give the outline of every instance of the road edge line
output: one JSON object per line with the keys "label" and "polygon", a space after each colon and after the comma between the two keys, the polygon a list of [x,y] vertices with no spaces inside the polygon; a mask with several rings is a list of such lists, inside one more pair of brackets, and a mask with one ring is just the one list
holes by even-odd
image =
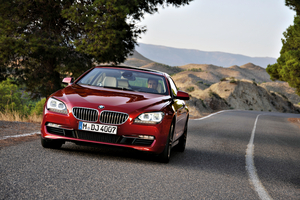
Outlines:
{"label": "road edge line", "polygon": [[25,134],[14,135],[10,136],[5,136],[1,138],[0,139],[0,140],[4,140],[10,138],[16,138],[29,136],[42,134],[40,132],[39,130],[38,132],[34,132]]}
{"label": "road edge line", "polygon": [[210,117],[217,114],[228,111],[233,111],[231,110],[224,110],[214,113],[211,114],[207,116],[201,118],[193,119],[194,120],[202,120]]}

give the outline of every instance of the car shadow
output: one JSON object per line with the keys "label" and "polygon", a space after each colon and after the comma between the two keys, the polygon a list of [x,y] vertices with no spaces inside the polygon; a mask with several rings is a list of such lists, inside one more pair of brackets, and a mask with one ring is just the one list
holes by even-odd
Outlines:
{"label": "car shadow", "polygon": [[[186,148],[185,152],[178,152],[173,149],[171,153],[171,158],[169,164],[160,163],[156,155],[126,148],[118,147],[113,147],[104,145],[86,146],[78,145],[68,142],[61,147],[63,148],[57,150],[51,149],[52,152],[63,154],[70,156],[77,156],[95,159],[100,159],[108,161],[129,163],[134,164],[145,164],[149,166],[163,167],[167,165],[170,168],[188,171],[192,170],[199,171],[204,170],[211,173],[217,173],[230,176],[243,177],[248,178],[248,174],[245,167],[245,154],[231,154],[227,152],[218,152],[190,147]],[[254,161],[261,164],[257,164],[258,174],[261,180],[268,180],[272,177],[271,179],[288,183],[293,185],[296,187],[300,187],[300,174],[291,173],[291,171],[296,171],[295,166],[291,166],[289,171],[277,173],[279,172],[274,171],[274,166],[279,169],[284,169],[286,166],[288,161],[278,160],[274,158],[268,158],[268,159],[257,156]]]}
{"label": "car shadow", "polygon": [[130,160],[135,161],[144,161],[155,162],[158,160],[156,155],[151,153],[143,152],[136,150],[123,147],[117,147],[106,145],[97,144],[95,145],[77,145],[73,143],[69,142],[68,142],[62,146],[59,150],[63,152],[71,154],[75,154],[78,156],[83,156],[94,157],[103,159],[123,161],[126,160],[126,161]]}

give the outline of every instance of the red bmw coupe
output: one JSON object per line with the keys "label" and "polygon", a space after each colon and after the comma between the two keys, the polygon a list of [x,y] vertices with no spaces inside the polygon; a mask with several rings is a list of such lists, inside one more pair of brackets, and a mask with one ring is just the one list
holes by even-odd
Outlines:
{"label": "red bmw coupe", "polygon": [[157,71],[125,66],[99,66],[89,70],[73,82],[73,78],[66,78],[62,81],[68,84],[67,87],[52,94],[47,100],[45,104],[43,120],[41,128],[41,143],[44,148],[60,148],[67,140],[77,144],[88,143],[101,144],[131,148],[142,151],[156,153],[162,162],[169,162],[172,146],[182,152],[185,150],[187,135],[187,128],[189,115],[189,111],[184,101],[189,99],[189,95],[183,91],[178,91],[174,82],[168,74]]}

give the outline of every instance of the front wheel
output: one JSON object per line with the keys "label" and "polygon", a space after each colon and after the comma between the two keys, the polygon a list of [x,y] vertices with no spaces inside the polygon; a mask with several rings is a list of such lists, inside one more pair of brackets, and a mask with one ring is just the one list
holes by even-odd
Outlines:
{"label": "front wheel", "polygon": [[170,159],[171,153],[172,144],[173,140],[174,125],[172,122],[170,129],[167,141],[164,149],[162,153],[160,154],[159,155],[160,162],[164,163],[168,163]]}
{"label": "front wheel", "polygon": [[179,142],[176,146],[175,149],[180,152],[184,152],[186,147],[187,133],[187,126],[186,124],[183,135],[179,138]]}
{"label": "front wheel", "polygon": [[59,141],[49,139],[41,138],[41,143],[44,148],[48,148],[57,149],[61,148],[61,147],[64,142],[57,140]]}

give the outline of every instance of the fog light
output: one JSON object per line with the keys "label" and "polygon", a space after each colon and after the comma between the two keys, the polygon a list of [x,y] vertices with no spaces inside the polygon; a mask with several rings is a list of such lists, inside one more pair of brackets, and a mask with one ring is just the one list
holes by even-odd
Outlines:
{"label": "fog light", "polygon": [[143,135],[139,135],[139,138],[143,139],[154,140],[154,136]]}
{"label": "fog light", "polygon": [[47,123],[46,126],[59,128],[60,126],[61,128],[61,125],[52,123]]}

